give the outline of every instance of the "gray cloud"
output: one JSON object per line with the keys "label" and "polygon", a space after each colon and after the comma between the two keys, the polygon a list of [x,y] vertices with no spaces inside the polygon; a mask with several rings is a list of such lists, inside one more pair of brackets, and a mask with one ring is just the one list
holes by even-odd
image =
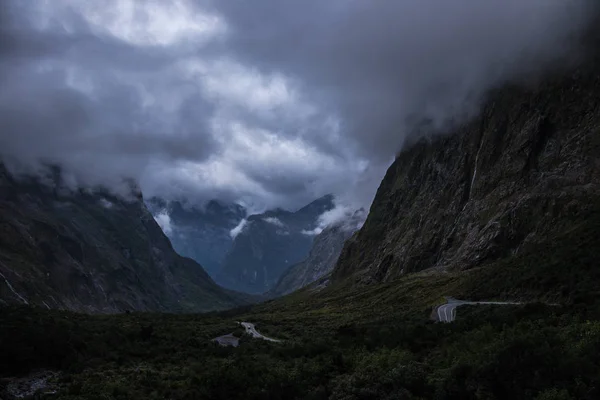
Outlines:
{"label": "gray cloud", "polygon": [[443,131],[475,114],[486,91],[509,80],[527,80],[574,57],[576,39],[595,10],[593,0],[488,0],[418,0],[370,2],[355,0],[264,0],[250,1],[172,0],[110,0],[100,3],[81,0],[62,0],[51,3],[8,0],[0,13],[0,154],[9,165],[36,169],[45,164],[60,164],[76,184],[117,186],[124,176],[138,180],[146,194],[203,201],[212,198],[242,202],[254,209],[278,206],[294,208],[331,191],[346,203],[368,206],[387,167],[408,136],[415,135],[415,125],[425,121],[433,131]]}
{"label": "gray cloud", "polygon": [[[188,83],[168,74],[172,58],[177,49],[140,48],[111,37],[92,32],[76,13],[67,13],[78,30],[74,33],[59,29],[38,29],[27,13],[34,11],[20,3],[11,3],[7,10],[11,18],[1,31],[2,85],[0,92],[0,149],[3,159],[11,166],[35,168],[50,164],[59,164],[79,185],[119,185],[124,177],[141,178],[150,165],[167,165],[187,160],[201,161],[207,158],[215,148],[213,137],[209,133],[207,117],[214,108],[201,94],[187,89]],[[152,97],[163,93],[167,99],[164,103]],[[162,72],[168,75],[163,79],[155,80]],[[166,88],[175,91],[172,96]]]}
{"label": "gray cloud", "polygon": [[568,2],[560,0],[493,0],[489,1],[455,0],[382,1],[374,2],[333,0],[329,2],[314,0],[302,1],[265,0],[258,2],[225,2],[221,9],[236,28],[229,43],[234,54],[267,70],[282,70],[307,84],[306,91],[315,95],[341,117],[345,136],[359,141],[359,148],[370,156],[389,158],[391,149],[397,151],[410,131],[412,121],[430,121],[435,128],[444,128],[450,120],[458,120],[475,114],[482,95],[489,89],[505,81],[533,75],[572,55],[574,39],[588,20],[595,2],[583,0]]}

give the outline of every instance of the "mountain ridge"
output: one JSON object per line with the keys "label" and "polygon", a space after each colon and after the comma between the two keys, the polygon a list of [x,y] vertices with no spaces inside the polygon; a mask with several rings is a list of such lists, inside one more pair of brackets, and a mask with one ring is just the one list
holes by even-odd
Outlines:
{"label": "mountain ridge", "polygon": [[179,254],[193,259],[202,265],[210,276],[214,279],[217,275],[223,261],[233,242],[230,232],[235,228],[246,215],[246,210],[241,206],[233,203],[229,204],[213,200],[209,201],[201,207],[179,201],[166,201],[157,197],[153,197],[146,202],[154,217],[158,218],[164,214],[169,221],[169,229],[164,229],[175,249]]}
{"label": "mountain ridge", "polygon": [[335,222],[324,228],[322,232],[315,236],[312,247],[306,259],[290,267],[283,273],[274,287],[270,290],[269,294],[273,296],[282,296],[307,286],[317,281],[331,273],[341,253],[345,241],[349,238],[359,229],[364,220],[366,212],[363,210],[358,210],[340,221]]}
{"label": "mountain ridge", "polygon": [[141,192],[136,190],[126,199],[101,190],[69,189],[62,187],[56,179],[52,187],[38,177],[25,177],[16,179],[2,166],[0,177],[0,274],[0,301],[7,304],[24,303],[45,307],[95,313],[111,313],[129,310],[174,312],[207,311],[235,307],[250,302],[248,296],[219,288],[196,261],[178,255],[144,204]]}
{"label": "mountain ridge", "polygon": [[423,139],[404,149],[387,172],[379,188],[363,228],[347,241],[333,274],[334,282],[352,277],[359,283],[390,281],[404,274],[431,268],[442,270],[463,270],[483,265],[510,256],[565,230],[584,219],[590,207],[600,196],[600,166],[596,156],[600,150],[600,78],[597,55],[571,74],[551,76],[536,87],[525,88],[512,85],[493,93],[477,119],[461,127],[453,134]]}
{"label": "mountain ridge", "polygon": [[216,280],[220,284],[231,289],[256,294],[261,294],[270,290],[287,267],[301,261],[309,253],[313,240],[313,236],[306,233],[317,226],[319,216],[325,212],[334,208],[334,196],[326,195],[293,212],[285,210],[270,210],[263,213],[249,216],[235,238],[231,249],[226,256],[221,270]]}

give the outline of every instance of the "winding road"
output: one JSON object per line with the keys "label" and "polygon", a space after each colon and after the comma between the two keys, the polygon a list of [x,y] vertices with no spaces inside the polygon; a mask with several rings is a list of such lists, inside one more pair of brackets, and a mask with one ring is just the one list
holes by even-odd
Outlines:
{"label": "winding road", "polygon": [[438,306],[436,310],[436,320],[442,322],[448,323],[454,321],[456,317],[457,307],[464,305],[518,305],[523,303],[513,302],[506,302],[472,301],[464,301],[451,298],[447,296],[447,303],[442,305]]}
{"label": "winding road", "polygon": [[[237,322],[245,328],[247,334],[251,336],[255,339],[261,339],[272,342],[281,342],[281,340],[274,339],[263,335],[257,331],[254,324],[247,322]],[[230,333],[213,339],[217,343],[222,346],[226,346],[239,347],[239,338]]]}
{"label": "winding road", "polygon": [[257,339],[261,339],[273,342],[280,342],[280,340],[275,339],[267,337],[259,333],[256,329],[254,324],[247,322],[241,322],[240,324],[246,329],[246,333]]}

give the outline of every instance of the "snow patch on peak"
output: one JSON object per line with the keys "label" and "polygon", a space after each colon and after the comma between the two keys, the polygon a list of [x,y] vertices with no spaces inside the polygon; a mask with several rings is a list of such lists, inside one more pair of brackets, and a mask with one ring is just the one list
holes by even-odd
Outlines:
{"label": "snow patch on peak", "polygon": [[239,224],[230,231],[230,236],[234,239],[240,234],[241,234],[249,222],[245,218],[241,220]]}
{"label": "snow patch on peak", "polygon": [[285,225],[281,220],[275,217],[267,217],[262,220],[270,224],[280,227],[284,227]]}

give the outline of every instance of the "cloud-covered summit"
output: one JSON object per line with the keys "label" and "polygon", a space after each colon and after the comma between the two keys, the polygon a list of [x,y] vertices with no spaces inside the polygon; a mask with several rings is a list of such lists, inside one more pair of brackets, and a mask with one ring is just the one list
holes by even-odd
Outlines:
{"label": "cloud-covered summit", "polygon": [[60,164],[73,185],[101,184],[115,188],[128,176],[139,181],[146,195],[196,200],[217,199],[240,202],[255,210],[274,207],[295,208],[331,191],[348,204],[368,205],[388,164],[418,123],[426,122],[436,131],[475,114],[486,91],[506,81],[533,77],[573,56],[574,42],[594,11],[593,0],[488,0],[419,0],[370,2],[354,0],[267,0],[245,1],[175,0],[107,0],[99,3],[82,0],[32,1],[5,0],[0,8],[0,154],[9,166],[32,169],[48,164]]}

